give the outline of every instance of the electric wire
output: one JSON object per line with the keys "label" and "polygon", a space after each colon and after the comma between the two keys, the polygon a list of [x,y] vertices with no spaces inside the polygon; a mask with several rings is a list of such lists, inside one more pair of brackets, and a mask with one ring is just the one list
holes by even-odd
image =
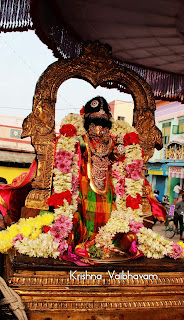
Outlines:
{"label": "electric wire", "polygon": [[[3,40],[4,43],[13,51],[16,56],[18,56],[18,57],[22,63],[26,65],[35,75],[39,77],[38,75],[32,68],[25,60],[22,56],[20,56],[12,46],[0,35],[0,39]],[[77,110],[79,109],[75,107],[70,104],[71,103],[67,101],[64,97],[59,94],[58,96],[66,102],[71,108],[67,108],[67,109],[70,109]],[[66,110],[66,108],[65,108],[61,109],[56,108],[58,109],[56,110]],[[22,109],[20,108],[15,108],[17,109]],[[14,109],[14,108],[10,108],[13,109]],[[8,109],[10,109],[9,107]]]}

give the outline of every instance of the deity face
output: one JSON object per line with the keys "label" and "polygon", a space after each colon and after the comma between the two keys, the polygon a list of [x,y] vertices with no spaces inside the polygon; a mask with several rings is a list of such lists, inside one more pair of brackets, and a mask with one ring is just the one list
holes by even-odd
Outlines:
{"label": "deity face", "polygon": [[92,122],[89,126],[88,133],[90,137],[90,138],[101,141],[108,141],[110,138],[110,132],[108,127],[104,127],[100,125],[96,125],[93,123]]}
{"label": "deity face", "polygon": [[102,126],[95,126],[95,129],[96,135],[100,137],[103,136],[104,132],[103,128],[104,129]]}
{"label": "deity face", "polygon": [[110,129],[112,125],[110,119],[112,115],[111,115],[109,106],[107,102],[104,98],[98,96],[92,99],[85,105],[84,122],[84,126],[87,131],[89,130],[89,127],[92,122],[95,126],[100,126],[104,128],[106,127]]}

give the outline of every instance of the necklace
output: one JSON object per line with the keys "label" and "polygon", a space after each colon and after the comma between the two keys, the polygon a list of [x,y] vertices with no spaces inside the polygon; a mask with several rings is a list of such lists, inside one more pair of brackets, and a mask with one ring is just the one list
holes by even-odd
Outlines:
{"label": "necklace", "polygon": [[88,154],[88,161],[87,166],[88,176],[90,180],[90,185],[93,191],[99,194],[106,194],[108,190],[109,186],[109,167],[110,163],[108,158],[108,154],[110,153],[112,142],[112,140],[109,141],[107,145],[102,144],[104,143],[99,143],[97,147],[102,149],[100,151],[96,151],[91,142],[87,134],[86,134],[84,138],[85,141]]}
{"label": "necklace", "polygon": [[[89,146],[92,153],[101,158],[101,157],[105,157],[109,154],[109,150],[110,150],[112,144],[112,140],[110,138],[110,140],[107,144],[106,146],[103,142],[104,141],[99,141],[98,146],[97,144],[96,148],[93,147],[92,143],[88,138],[89,142]],[[95,149],[98,149],[98,151],[96,150]]]}

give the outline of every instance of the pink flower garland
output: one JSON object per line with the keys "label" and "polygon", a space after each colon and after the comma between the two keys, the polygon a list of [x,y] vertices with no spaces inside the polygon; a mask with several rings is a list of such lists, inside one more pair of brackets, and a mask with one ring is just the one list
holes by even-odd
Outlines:
{"label": "pink flower garland", "polygon": [[50,232],[52,236],[53,234],[55,242],[59,242],[63,239],[66,238],[72,229],[73,225],[71,221],[69,220],[67,216],[61,215],[55,222],[51,227]]}
{"label": "pink flower garland", "polygon": [[122,197],[125,193],[125,178],[124,180],[121,176],[121,171],[120,171],[116,169],[114,170],[112,170],[112,178],[118,179],[117,180],[117,182],[115,186],[115,190],[116,194]]}
{"label": "pink flower garland", "polygon": [[130,164],[126,165],[126,177],[129,178],[133,179],[134,180],[138,180],[142,178],[142,173],[143,161],[141,160],[133,160],[132,164]]}
{"label": "pink flower garland", "polygon": [[65,174],[71,172],[73,163],[73,155],[69,152],[65,150],[60,149],[55,155],[55,160],[54,167],[58,169],[60,171]]}
{"label": "pink flower garland", "polygon": [[122,197],[125,193],[125,179],[121,178],[117,181],[119,182],[116,184],[115,189],[116,194]]}
{"label": "pink flower garland", "polygon": [[23,238],[22,233],[21,235],[20,233],[16,235],[13,239],[13,244],[14,246],[17,240],[19,241],[23,240]]}
{"label": "pink flower garland", "polygon": [[183,249],[179,244],[175,243],[172,245],[172,249],[173,251],[172,253],[168,253],[168,256],[171,258],[178,259],[176,258],[181,258],[183,255]]}
{"label": "pink flower garland", "polygon": [[76,194],[79,186],[79,180],[77,176],[73,174],[72,177],[72,189],[74,196]]}
{"label": "pink flower garland", "polygon": [[143,224],[142,223],[138,223],[134,221],[132,221],[129,223],[130,231],[131,231],[136,234],[137,234],[141,231],[140,230],[143,226]]}
{"label": "pink flower garland", "polygon": [[67,216],[61,215],[50,228],[50,234],[53,235],[54,239],[55,242],[59,242],[59,245],[57,249],[60,253],[60,257],[62,255],[67,248],[68,246],[67,241],[64,239],[67,238],[72,229],[73,225],[71,221],[69,220]]}

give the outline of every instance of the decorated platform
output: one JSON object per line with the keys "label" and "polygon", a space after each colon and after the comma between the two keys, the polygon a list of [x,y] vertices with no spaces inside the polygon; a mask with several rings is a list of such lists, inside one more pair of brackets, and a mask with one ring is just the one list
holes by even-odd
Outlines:
{"label": "decorated platform", "polygon": [[80,319],[89,319],[93,320],[97,319],[150,319],[150,314],[152,319],[183,319],[184,309],[184,259],[178,259],[176,262],[169,258],[158,260],[144,258],[140,258],[136,260],[127,260],[108,263],[101,263],[94,266],[80,267],[68,262],[60,261],[50,258],[33,258],[18,254],[11,250],[5,258],[6,269],[4,275],[8,283],[21,297],[25,305],[27,315],[29,320],[33,320]]}

